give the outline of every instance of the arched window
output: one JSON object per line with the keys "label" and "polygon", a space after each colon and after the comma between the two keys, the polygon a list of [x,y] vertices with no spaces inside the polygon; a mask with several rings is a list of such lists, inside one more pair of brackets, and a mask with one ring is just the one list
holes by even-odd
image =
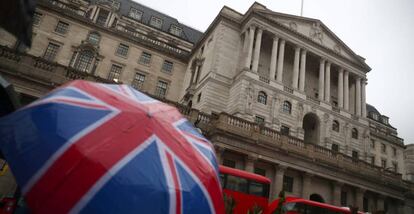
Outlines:
{"label": "arched window", "polygon": [[339,132],[339,127],[340,129],[339,125],[339,122],[336,120],[334,120],[332,124],[332,130],[338,132]]}
{"label": "arched window", "polygon": [[292,107],[290,102],[289,101],[285,101],[283,102],[282,111],[286,113],[291,114],[291,107]]}
{"label": "arched window", "polygon": [[94,58],[94,53],[90,50],[84,50],[80,52],[79,51],[79,55],[76,60],[74,64],[74,68],[80,71],[87,72],[91,71],[90,70],[90,68]]}
{"label": "arched window", "polygon": [[101,37],[99,33],[95,32],[91,32],[88,36],[87,40],[92,44],[94,45],[98,45],[100,41],[100,39]]}
{"label": "arched window", "polygon": [[352,131],[352,138],[357,139],[358,139],[358,130],[355,128],[353,128]]}
{"label": "arched window", "polygon": [[267,101],[267,96],[265,92],[261,91],[258,93],[258,97],[257,100],[258,102],[263,104],[266,105]]}

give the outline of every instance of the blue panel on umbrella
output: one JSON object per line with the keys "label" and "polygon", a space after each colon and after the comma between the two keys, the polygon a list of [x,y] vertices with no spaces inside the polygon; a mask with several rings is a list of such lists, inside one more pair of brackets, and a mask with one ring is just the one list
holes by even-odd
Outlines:
{"label": "blue panel on umbrella", "polygon": [[206,148],[196,144],[192,144],[195,145],[198,150],[207,158],[208,158],[213,165],[216,170],[217,172],[218,170],[218,166],[216,161],[215,154],[211,151],[213,150],[206,149]]}
{"label": "blue panel on umbrella", "polygon": [[156,143],[154,142],[142,151],[113,176],[91,200],[82,211],[82,213],[169,213],[169,197],[166,179],[161,162]]}
{"label": "blue panel on umbrella", "polygon": [[27,182],[54,153],[73,136],[84,129],[110,113],[110,111],[105,110],[87,109],[65,104],[50,103],[31,107],[17,112],[0,120],[1,149],[14,170],[13,172],[19,183],[25,186]]}
{"label": "blue panel on umbrella", "polygon": [[182,123],[177,126],[181,131],[184,131],[192,134],[200,138],[204,139],[204,136],[196,130],[192,124],[188,121],[186,121]]}
{"label": "blue panel on umbrella", "polygon": [[180,164],[176,162],[177,170],[179,175],[182,191],[183,210],[183,214],[195,214],[193,213],[201,214],[205,213],[208,214],[212,213],[208,204],[208,200],[203,193],[200,187],[200,184],[196,183],[194,179],[190,175]]}

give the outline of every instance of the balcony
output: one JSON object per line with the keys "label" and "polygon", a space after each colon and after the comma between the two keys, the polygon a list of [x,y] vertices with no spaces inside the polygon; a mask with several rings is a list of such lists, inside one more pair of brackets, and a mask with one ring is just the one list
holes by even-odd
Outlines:
{"label": "balcony", "polygon": [[113,83],[112,81],[87,73],[79,71],[69,67],[53,62],[48,61],[42,58],[33,56],[25,53],[19,53],[14,50],[4,46],[0,46],[0,66],[1,72],[7,75],[14,76],[24,77],[25,79],[29,79],[34,83],[41,83],[53,87],[61,85],[71,80],[82,79],[96,82]]}
{"label": "balcony", "polygon": [[[196,125],[204,131],[208,135],[214,133],[224,133],[242,137],[238,139],[246,139],[245,143],[251,141],[266,145],[279,151],[283,150],[287,152],[296,154],[300,157],[311,159],[315,162],[334,167],[341,171],[346,171],[350,173],[358,174],[362,177],[394,183],[400,183],[402,180],[402,175],[391,171],[384,172],[382,168],[371,164],[362,160],[354,158],[342,153],[333,151],[327,148],[313,144],[307,144],[295,137],[282,135],[280,132],[257,124],[225,113],[209,115],[206,114],[194,109],[189,110],[187,109],[185,114],[190,121],[194,122],[198,121]],[[178,106],[179,110],[182,107]]]}
{"label": "balcony", "polygon": [[293,94],[293,90],[294,92],[293,88],[290,87],[285,85],[283,88],[283,90],[289,93]]}

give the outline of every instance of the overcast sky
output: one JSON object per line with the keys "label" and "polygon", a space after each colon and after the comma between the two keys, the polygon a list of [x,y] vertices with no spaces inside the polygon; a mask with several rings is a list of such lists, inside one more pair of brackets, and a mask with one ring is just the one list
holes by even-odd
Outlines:
{"label": "overcast sky", "polygon": [[[414,143],[414,65],[414,0],[304,0],[303,16],[319,19],[357,54],[365,58],[367,63],[372,69],[368,74],[367,97],[367,103],[374,105],[381,113],[390,117],[390,123],[398,129],[399,136],[404,138],[405,144]],[[192,0],[134,0],[136,1],[178,19],[181,22],[204,32],[224,5],[228,6],[244,14],[254,1],[230,0],[208,0],[204,1]],[[296,15],[300,15],[301,0],[260,0],[259,2],[274,11]]]}

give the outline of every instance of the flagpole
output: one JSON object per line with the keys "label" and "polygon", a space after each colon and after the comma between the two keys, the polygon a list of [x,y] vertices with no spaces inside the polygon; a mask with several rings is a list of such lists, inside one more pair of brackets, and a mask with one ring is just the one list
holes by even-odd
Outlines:
{"label": "flagpole", "polygon": [[301,9],[300,16],[303,16],[303,10],[304,0],[301,0]]}

